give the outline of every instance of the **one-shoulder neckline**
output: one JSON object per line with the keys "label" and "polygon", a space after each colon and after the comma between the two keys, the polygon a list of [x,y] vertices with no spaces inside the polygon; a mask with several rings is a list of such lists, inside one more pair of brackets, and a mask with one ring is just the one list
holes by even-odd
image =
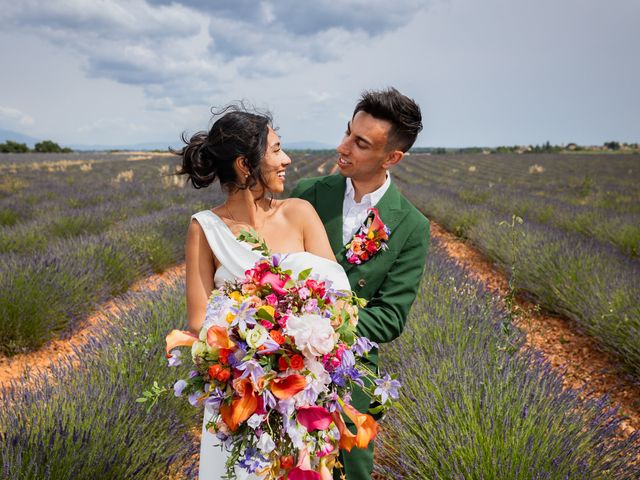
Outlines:
{"label": "one-shoulder neckline", "polygon": [[[254,253],[259,256],[263,256],[259,251],[253,250],[252,245],[248,243],[240,240],[236,237],[231,229],[222,218],[210,209],[205,210],[221,223],[223,227],[230,237],[237,242],[245,247],[250,251]],[[288,252],[271,252],[272,255],[287,256],[304,253],[316,256],[318,256],[314,254],[303,250],[304,251]],[[330,261],[332,260],[326,259]]]}

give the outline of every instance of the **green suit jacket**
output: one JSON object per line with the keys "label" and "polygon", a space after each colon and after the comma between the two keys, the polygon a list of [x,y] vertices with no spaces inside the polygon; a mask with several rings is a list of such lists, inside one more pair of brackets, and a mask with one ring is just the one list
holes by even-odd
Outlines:
{"label": "green suit jacket", "polygon": [[[342,240],[343,218],[343,204],[347,181],[341,174],[303,179],[296,186],[290,196],[305,199],[313,205],[324,224],[333,250],[339,263],[344,267],[353,290],[358,296],[367,300],[369,304],[360,312],[357,333],[379,343],[389,342],[399,336],[403,330],[411,305],[415,299],[423,271],[430,238],[429,221],[397,189],[392,183],[376,206],[381,219],[392,231],[387,243],[388,249],[377,253],[365,263],[358,265],[347,263],[346,250]],[[371,351],[370,361],[377,366],[377,351]]]}

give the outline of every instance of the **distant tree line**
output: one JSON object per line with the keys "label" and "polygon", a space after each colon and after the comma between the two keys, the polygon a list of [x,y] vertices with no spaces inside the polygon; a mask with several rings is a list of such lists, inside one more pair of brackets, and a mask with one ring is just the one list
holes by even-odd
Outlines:
{"label": "distant tree line", "polygon": [[57,143],[50,140],[45,140],[35,144],[32,151],[25,143],[21,143],[10,140],[8,140],[4,143],[0,143],[0,153],[27,153],[31,152],[44,153],[69,153],[74,151],[72,149],[65,147],[60,147]]}
{"label": "distant tree line", "polygon": [[507,153],[552,153],[582,151],[624,151],[636,153],[640,153],[640,143],[628,143],[613,141],[604,142],[602,146],[582,146],[575,143],[569,143],[565,145],[553,145],[548,141],[540,145],[519,145],[509,146],[487,147],[444,148],[442,147],[422,147],[412,148],[411,151],[417,153],[427,153],[439,155],[452,153],[465,154],[475,154],[482,153],[486,154]]}

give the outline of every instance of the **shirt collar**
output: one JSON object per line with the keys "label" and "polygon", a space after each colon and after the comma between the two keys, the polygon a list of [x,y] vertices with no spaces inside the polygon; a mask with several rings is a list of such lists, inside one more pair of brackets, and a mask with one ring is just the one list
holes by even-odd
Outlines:
{"label": "shirt collar", "polygon": [[[361,200],[360,204],[368,203],[371,208],[376,205],[387,191],[390,185],[391,179],[390,173],[387,170],[386,175],[386,179],[382,186],[374,191],[364,195]],[[347,177],[346,180],[346,184],[345,197],[351,199],[355,204],[355,190],[352,183],[351,178]]]}

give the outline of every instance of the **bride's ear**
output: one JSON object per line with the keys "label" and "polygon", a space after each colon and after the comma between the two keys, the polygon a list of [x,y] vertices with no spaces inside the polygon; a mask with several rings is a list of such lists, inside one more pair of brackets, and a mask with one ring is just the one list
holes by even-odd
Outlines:
{"label": "bride's ear", "polygon": [[234,164],[237,175],[240,180],[243,181],[249,176],[250,172],[247,164],[246,157],[242,156],[238,156],[235,160]]}

